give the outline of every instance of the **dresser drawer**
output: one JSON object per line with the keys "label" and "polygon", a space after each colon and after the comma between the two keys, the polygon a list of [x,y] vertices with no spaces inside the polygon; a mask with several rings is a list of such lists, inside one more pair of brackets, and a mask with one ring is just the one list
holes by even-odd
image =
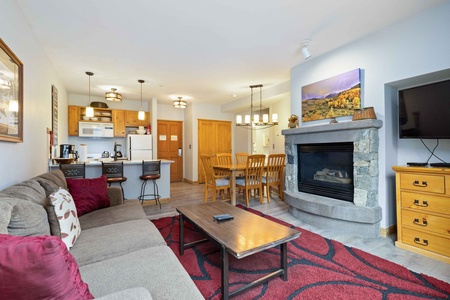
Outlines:
{"label": "dresser drawer", "polygon": [[433,212],[443,214],[450,215],[450,198],[446,197],[435,196],[424,194],[408,192],[401,192],[401,203],[403,208],[410,208],[422,211]]}
{"label": "dresser drawer", "polygon": [[423,232],[414,230],[406,227],[402,227],[402,242],[409,245],[429,251],[444,255],[446,256],[450,256],[450,239],[445,238],[428,233]]}
{"label": "dresser drawer", "polygon": [[431,233],[436,233],[448,237],[450,240],[450,219],[422,212],[407,210],[402,210],[401,215],[402,215],[401,226],[407,226],[414,229],[428,231]]}
{"label": "dresser drawer", "polygon": [[402,173],[400,176],[400,188],[402,189],[424,192],[434,193],[441,194],[445,194],[445,176],[435,175],[414,174],[410,173]]}

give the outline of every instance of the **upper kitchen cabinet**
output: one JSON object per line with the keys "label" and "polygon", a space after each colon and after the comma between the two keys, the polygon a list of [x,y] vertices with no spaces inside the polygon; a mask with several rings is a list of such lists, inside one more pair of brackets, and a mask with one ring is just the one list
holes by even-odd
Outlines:
{"label": "upper kitchen cabinet", "polygon": [[68,109],[68,135],[71,136],[78,136],[78,123],[80,119],[80,114],[81,114],[79,106],[69,106]]}
{"label": "upper kitchen cabinet", "polygon": [[121,110],[113,110],[113,114],[114,132],[114,136],[117,137],[125,137],[126,132],[125,119],[125,111]]}
{"label": "upper kitchen cabinet", "polygon": [[149,115],[150,114],[146,112],[145,115],[145,119],[143,120],[139,120],[138,117],[138,111],[126,111],[126,116],[125,118],[126,122],[126,126],[129,127],[147,126],[150,122]]}

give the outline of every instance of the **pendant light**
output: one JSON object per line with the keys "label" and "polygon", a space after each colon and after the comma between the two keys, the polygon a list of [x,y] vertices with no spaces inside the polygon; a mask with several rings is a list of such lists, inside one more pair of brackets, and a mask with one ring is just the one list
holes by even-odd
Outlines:
{"label": "pendant light", "polygon": [[112,91],[110,92],[106,92],[105,95],[105,100],[110,101],[117,102],[121,102],[122,100],[122,95],[119,93],[115,91],[118,89],[114,88],[111,88]]}
{"label": "pendant light", "polygon": [[138,113],[138,120],[145,120],[145,113],[142,109],[142,84],[146,81],[142,80],[138,80],[138,81],[141,85],[141,98],[140,111]]}
{"label": "pendant light", "polygon": [[86,72],[86,73],[89,77],[89,103],[87,107],[86,108],[86,117],[94,117],[94,108],[90,106],[91,101],[90,96],[90,78],[95,74],[91,72]]}

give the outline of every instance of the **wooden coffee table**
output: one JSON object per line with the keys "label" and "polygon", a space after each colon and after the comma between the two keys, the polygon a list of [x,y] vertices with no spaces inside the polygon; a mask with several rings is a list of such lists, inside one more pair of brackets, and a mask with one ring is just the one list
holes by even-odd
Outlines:
{"label": "wooden coffee table", "polygon": [[[280,276],[285,282],[287,279],[287,242],[288,242],[300,236],[300,232],[279,224],[223,202],[212,202],[178,207],[177,210],[180,215],[180,255],[184,255],[184,249],[208,240],[218,245],[221,249],[222,269],[222,299],[227,299],[255,286],[263,283],[271,279]],[[229,253],[238,259],[260,252],[279,245],[280,245],[280,261],[281,265],[279,269],[232,292],[229,291]],[[204,233],[207,238],[186,244],[184,242],[184,219]],[[217,222],[212,217],[219,214],[230,214],[235,218],[229,221]]]}

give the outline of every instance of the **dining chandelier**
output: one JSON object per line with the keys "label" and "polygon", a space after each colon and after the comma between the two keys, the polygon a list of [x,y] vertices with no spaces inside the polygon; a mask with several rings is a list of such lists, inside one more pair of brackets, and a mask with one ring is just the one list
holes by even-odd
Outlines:
{"label": "dining chandelier", "polygon": [[122,95],[119,93],[115,91],[118,89],[112,88],[110,89],[113,91],[109,92],[106,92],[105,95],[105,100],[109,101],[118,102],[122,101]]}
{"label": "dining chandelier", "polygon": [[[271,127],[278,124],[278,115],[274,113],[271,117],[273,117],[269,121],[269,114],[263,113],[262,104],[262,90],[263,84],[259,84],[257,85],[253,85],[249,86],[251,89],[251,98],[250,115],[245,115],[243,120],[241,115],[236,115],[236,126],[243,127],[249,129],[263,129]],[[260,93],[259,109],[253,105],[253,88],[260,88]]]}
{"label": "dining chandelier", "polygon": [[186,108],[187,106],[187,102],[183,100],[182,101],[182,97],[178,97],[178,100],[176,100],[173,102],[173,106],[176,108]]}

